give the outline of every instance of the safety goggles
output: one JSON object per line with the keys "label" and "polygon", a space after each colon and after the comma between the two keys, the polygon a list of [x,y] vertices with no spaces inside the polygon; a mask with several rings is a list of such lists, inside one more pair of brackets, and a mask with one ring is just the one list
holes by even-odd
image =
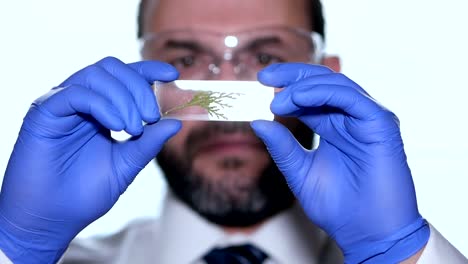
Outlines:
{"label": "safety goggles", "polygon": [[177,68],[180,74],[180,79],[193,80],[255,80],[257,72],[270,64],[280,62],[294,62],[319,63],[322,57],[323,41],[321,36],[317,33],[294,28],[273,26],[226,34],[216,32],[190,29],[169,31],[144,35],[142,39],[141,54],[144,59],[151,60],[160,60],[171,64]]}

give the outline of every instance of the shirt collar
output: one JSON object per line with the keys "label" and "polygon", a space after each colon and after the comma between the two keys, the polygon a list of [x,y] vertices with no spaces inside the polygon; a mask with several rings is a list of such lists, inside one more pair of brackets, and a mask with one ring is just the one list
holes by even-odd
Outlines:
{"label": "shirt collar", "polygon": [[219,227],[206,220],[180,201],[169,192],[164,205],[161,218],[161,231],[159,239],[162,245],[157,249],[158,253],[159,263],[193,263],[198,260],[205,254],[216,246],[224,246],[250,243],[258,247],[268,254],[274,263],[290,263],[292,259],[296,263],[315,263],[319,252],[326,240],[326,234],[311,223],[298,205],[273,217],[251,234],[227,234]]}

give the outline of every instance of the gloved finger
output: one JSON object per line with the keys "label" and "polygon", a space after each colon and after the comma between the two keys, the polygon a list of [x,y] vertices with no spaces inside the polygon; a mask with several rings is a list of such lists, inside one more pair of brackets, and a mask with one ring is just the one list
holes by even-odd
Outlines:
{"label": "gloved finger", "polygon": [[322,74],[318,75],[314,75],[303,79],[284,87],[284,89],[277,93],[276,92],[276,96],[280,98],[289,96],[292,92],[301,89],[306,89],[310,86],[319,85],[339,85],[352,87],[352,88],[365,95],[371,97],[368,93],[357,84],[342,73],[337,73],[331,72],[333,73]]}
{"label": "gloved finger", "polygon": [[92,65],[83,69],[75,74],[67,80],[61,85],[78,84],[87,87],[107,98],[119,111],[122,119],[126,123],[125,130],[126,132],[133,136],[141,134],[143,130],[142,119],[131,94],[123,83],[109,73],[99,65]]}
{"label": "gloved finger", "polygon": [[259,72],[257,75],[258,80],[265,85],[280,88],[285,87],[294,83],[310,77],[317,75],[321,75],[333,73],[333,71],[329,68],[324,66],[301,63],[276,63],[268,66]]}
{"label": "gloved finger", "polygon": [[[164,144],[181,129],[181,122],[177,120],[166,119],[152,124],[148,124],[144,127],[144,131],[141,136],[132,138],[124,143],[116,143],[116,146],[119,150],[119,157],[121,160],[116,161],[120,164],[124,164],[126,166],[120,166],[123,170],[121,175],[126,184],[125,188],[132,182],[135,177],[159,152]],[[126,190],[123,188],[120,193]]]}
{"label": "gloved finger", "polygon": [[319,107],[324,106],[336,108],[341,110],[349,115],[361,120],[368,120],[374,117],[379,112],[386,110],[372,98],[366,94],[350,86],[321,84],[310,87],[303,87],[306,89],[297,89],[292,94],[292,100],[295,105],[302,107]]}
{"label": "gloved finger", "polygon": [[97,93],[85,87],[77,85],[71,87],[54,89],[35,103],[38,107],[41,107],[56,117],[65,117],[81,113],[90,115],[103,126],[110,130],[119,131],[125,128],[125,124],[121,117],[120,113],[108,99]]}
{"label": "gloved finger", "polygon": [[294,84],[289,91],[284,91],[286,95],[279,95],[275,97],[271,105],[272,112],[278,115],[290,115],[294,113],[304,114],[304,111],[298,111],[305,108],[331,107],[336,108],[351,116],[362,120],[366,120],[370,118],[380,111],[385,110],[375,100],[366,94],[352,87],[348,86],[328,84],[323,84],[311,85],[306,81]]}
{"label": "gloved finger", "polygon": [[130,63],[128,65],[146,79],[147,82],[151,84],[155,81],[161,81],[168,82],[176,80],[180,76],[176,68],[170,64],[164,62],[158,61],[139,61],[141,62]]}
{"label": "gloved finger", "polygon": [[303,176],[307,174],[301,171],[305,168],[307,150],[302,147],[297,141],[288,129],[279,123],[274,121],[256,120],[251,123],[252,128],[256,134],[265,144],[272,158],[275,162],[280,171],[284,174],[289,185],[293,189],[292,191],[297,193],[294,187],[301,186],[304,179]]}
{"label": "gloved finger", "polygon": [[102,60],[97,63],[113,76],[123,83],[133,97],[140,114],[145,122],[151,123],[156,122],[160,117],[159,110],[157,105],[155,96],[151,88],[151,84],[158,79],[172,79],[170,77],[177,77],[177,72],[171,65],[161,62],[143,63],[139,62],[128,65],[117,59],[112,57],[109,57]]}

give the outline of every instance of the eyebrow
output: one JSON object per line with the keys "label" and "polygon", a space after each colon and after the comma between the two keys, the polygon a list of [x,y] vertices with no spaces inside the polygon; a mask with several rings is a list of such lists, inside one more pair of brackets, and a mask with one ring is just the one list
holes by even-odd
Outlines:
{"label": "eyebrow", "polygon": [[206,50],[198,43],[194,41],[176,40],[168,40],[163,46],[165,47],[163,48],[176,49],[186,49],[198,52]]}
{"label": "eyebrow", "polygon": [[275,36],[265,36],[267,37],[262,37],[254,40],[249,43],[242,48],[242,50],[254,49],[258,49],[260,47],[270,44],[280,44],[283,42],[279,37]]}

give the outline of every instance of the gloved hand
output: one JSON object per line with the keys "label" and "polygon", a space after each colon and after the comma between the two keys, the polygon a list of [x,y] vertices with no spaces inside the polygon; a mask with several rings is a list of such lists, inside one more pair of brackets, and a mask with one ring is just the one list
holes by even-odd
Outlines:
{"label": "gloved hand", "polygon": [[[89,224],[103,215],[111,208],[137,175],[155,156],[166,141],[180,129],[181,123],[174,120],[158,121],[160,117],[156,100],[150,85],[154,80],[171,81],[178,77],[177,70],[166,63],[145,61],[127,65],[114,58],[106,58],[76,73],[59,86],[33,103],[26,116],[7,168],[0,196],[0,249],[15,263],[55,263],[75,236]],[[109,130],[119,131],[124,130],[135,137],[125,142],[117,142],[111,138]],[[142,121],[150,123],[143,128]]]}
{"label": "gloved hand", "polygon": [[399,121],[394,114],[380,105],[359,86],[345,76],[322,66],[302,64],[274,64],[257,74],[259,81],[268,86],[284,88],[281,92],[277,93],[271,105],[272,112],[279,116],[296,116],[320,136],[319,148],[311,151],[301,147],[286,128],[277,122],[261,121],[253,121],[252,126],[256,133],[264,142],[277,165],[284,175],[290,187],[310,219],[334,238],[344,253],[346,263],[397,263],[415,254],[427,243],[430,231],[427,224],[418,211],[414,187],[410,170],[407,163],[399,128]]}

